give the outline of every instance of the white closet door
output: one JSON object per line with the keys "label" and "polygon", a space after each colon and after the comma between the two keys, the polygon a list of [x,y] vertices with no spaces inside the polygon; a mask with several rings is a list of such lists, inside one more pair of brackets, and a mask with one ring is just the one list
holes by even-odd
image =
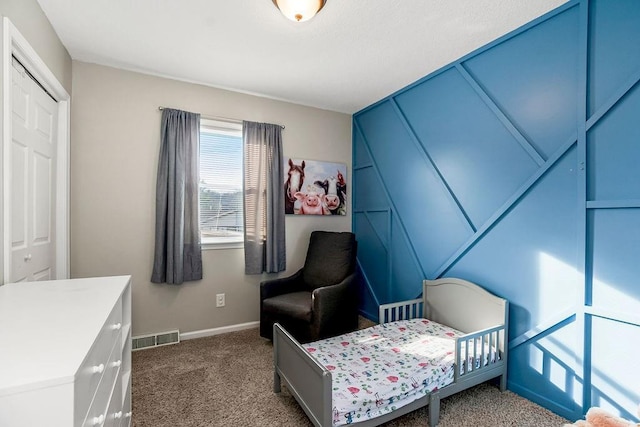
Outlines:
{"label": "white closet door", "polygon": [[49,280],[55,278],[55,180],[57,120],[57,103],[27,74],[22,66],[14,61],[12,83],[12,133],[11,156],[10,219],[11,245],[10,282],[40,280]]}

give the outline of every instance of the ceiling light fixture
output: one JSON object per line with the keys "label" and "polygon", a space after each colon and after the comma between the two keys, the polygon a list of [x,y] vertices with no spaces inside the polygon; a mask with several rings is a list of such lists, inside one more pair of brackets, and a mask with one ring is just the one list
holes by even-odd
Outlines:
{"label": "ceiling light fixture", "polygon": [[289,19],[296,22],[304,22],[314,17],[324,6],[327,0],[273,0],[273,2],[283,15]]}

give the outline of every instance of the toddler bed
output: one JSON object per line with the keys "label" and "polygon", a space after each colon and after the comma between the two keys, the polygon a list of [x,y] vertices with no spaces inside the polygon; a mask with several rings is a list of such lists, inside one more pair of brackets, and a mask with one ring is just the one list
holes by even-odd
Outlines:
{"label": "toddler bed", "polygon": [[315,426],[326,427],[353,424],[360,426],[376,426],[424,406],[429,406],[429,425],[436,427],[439,417],[439,403],[441,399],[493,378],[500,377],[500,390],[506,389],[508,308],[508,301],[491,294],[477,285],[461,279],[447,278],[423,282],[423,297],[418,299],[380,306],[380,324],[366,329],[302,345],[278,324],[274,324],[274,392],[280,392],[282,380]]}

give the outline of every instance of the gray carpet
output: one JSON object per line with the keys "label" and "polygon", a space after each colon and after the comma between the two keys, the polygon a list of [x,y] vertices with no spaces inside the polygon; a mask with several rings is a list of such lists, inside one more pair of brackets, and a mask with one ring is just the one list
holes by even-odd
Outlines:
{"label": "gray carpet", "polygon": [[[272,347],[271,342],[260,338],[258,328],[211,337],[184,341],[180,344],[133,352],[132,396],[133,410],[133,425],[137,427],[216,426],[312,426],[307,417],[285,387],[280,395],[273,393]],[[502,393],[493,385],[484,384],[442,400],[439,427],[488,426],[512,426],[561,427],[566,420],[509,391]],[[423,408],[386,424],[389,427],[427,426],[427,409]]]}

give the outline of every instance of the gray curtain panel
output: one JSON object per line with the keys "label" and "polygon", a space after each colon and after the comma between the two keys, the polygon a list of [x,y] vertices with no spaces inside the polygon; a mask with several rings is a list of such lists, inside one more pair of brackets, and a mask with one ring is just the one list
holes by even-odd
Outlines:
{"label": "gray curtain panel", "polygon": [[198,204],[199,190],[199,156],[200,114],[165,108],[162,113],[161,126],[161,144],[157,176],[156,201],[155,256],[151,281],[155,283],[181,284],[182,282],[202,279],[202,262]]}
{"label": "gray curtain panel", "polygon": [[282,128],[278,125],[243,121],[244,162],[244,232],[245,274],[256,274],[277,272],[286,270],[284,198],[282,155]]}

